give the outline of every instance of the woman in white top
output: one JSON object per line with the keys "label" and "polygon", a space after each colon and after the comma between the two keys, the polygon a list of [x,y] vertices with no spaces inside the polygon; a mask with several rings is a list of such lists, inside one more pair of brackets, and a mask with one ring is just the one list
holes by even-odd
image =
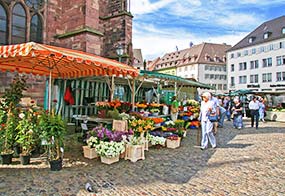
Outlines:
{"label": "woman in white top", "polygon": [[202,99],[200,111],[199,119],[201,122],[202,135],[201,142],[201,149],[203,150],[208,147],[208,140],[210,141],[212,148],[216,148],[216,140],[214,135],[212,131],[213,129],[213,122],[210,121],[208,117],[211,113],[215,114],[216,112],[216,108],[214,107],[214,103],[210,100],[211,96],[212,95],[208,92],[204,92],[202,95]]}

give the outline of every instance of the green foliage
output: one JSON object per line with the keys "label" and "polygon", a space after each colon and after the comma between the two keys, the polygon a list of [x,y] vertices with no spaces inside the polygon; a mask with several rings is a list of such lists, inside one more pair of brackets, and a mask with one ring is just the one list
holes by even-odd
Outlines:
{"label": "green foliage", "polygon": [[27,155],[29,155],[35,146],[37,141],[38,136],[37,134],[38,128],[37,119],[37,115],[31,107],[30,109],[25,112],[19,114],[20,119],[16,129],[17,129],[18,133],[16,137],[16,140],[18,144],[22,147],[22,154]]}
{"label": "green foliage", "polygon": [[27,89],[26,78],[23,76],[16,75],[11,84],[10,85],[9,89],[6,90],[4,95],[3,97],[5,100],[6,105],[11,108],[16,106],[21,100],[22,97],[23,99],[23,91]]}
{"label": "green foliage", "polygon": [[18,121],[18,118],[16,112],[14,113],[10,111],[9,111],[7,116],[7,120],[6,123],[1,125],[1,129],[0,140],[1,145],[0,149],[2,154],[8,154],[13,152],[13,146],[15,142],[16,133],[16,129]]}
{"label": "green foliage", "polygon": [[52,111],[51,115],[50,113],[44,113],[40,118],[39,123],[39,127],[41,134],[41,139],[46,141],[48,143],[49,149],[49,159],[51,160],[55,160],[61,158],[61,153],[60,148],[63,147],[64,138],[67,128],[66,123],[62,118],[60,115],[55,115]]}
{"label": "green foliage", "polygon": [[107,117],[110,118],[117,120],[121,119],[120,118],[119,114],[120,116],[120,114],[118,110],[116,109],[112,110],[109,110],[107,113]]}

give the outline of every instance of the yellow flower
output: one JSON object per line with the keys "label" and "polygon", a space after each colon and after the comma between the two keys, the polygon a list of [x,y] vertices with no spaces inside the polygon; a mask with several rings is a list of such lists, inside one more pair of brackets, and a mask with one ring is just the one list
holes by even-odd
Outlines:
{"label": "yellow flower", "polygon": [[143,128],[140,126],[138,129],[139,132],[143,132]]}
{"label": "yellow flower", "polygon": [[137,124],[134,120],[131,125],[134,127],[138,125]]}
{"label": "yellow flower", "polygon": [[138,125],[141,125],[143,122],[140,118],[138,121]]}

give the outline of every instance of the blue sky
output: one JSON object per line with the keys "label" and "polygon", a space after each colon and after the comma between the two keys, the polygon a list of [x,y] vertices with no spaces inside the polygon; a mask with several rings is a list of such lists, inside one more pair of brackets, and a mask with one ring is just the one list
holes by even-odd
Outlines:
{"label": "blue sky", "polygon": [[131,12],[134,16],[133,21],[133,47],[142,49],[143,59],[151,60],[157,57],[161,57],[166,53],[175,51],[177,46],[179,50],[188,48],[190,43],[199,44],[203,42],[218,43],[226,43],[233,46],[244,37],[265,21],[278,17],[285,14],[285,0],[131,0]]}

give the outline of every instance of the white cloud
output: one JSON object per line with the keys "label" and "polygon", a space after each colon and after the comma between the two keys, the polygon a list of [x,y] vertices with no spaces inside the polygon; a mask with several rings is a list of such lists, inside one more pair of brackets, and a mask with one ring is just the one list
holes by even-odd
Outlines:
{"label": "white cloud", "polygon": [[158,10],[166,6],[174,1],[175,0],[161,0],[157,2],[153,3],[152,3],[148,0],[131,0],[131,10],[132,14],[137,15],[150,13]]}
{"label": "white cloud", "polygon": [[261,20],[257,17],[253,15],[249,14],[241,13],[230,13],[228,14],[223,16],[216,19],[217,20],[217,24],[220,25],[229,26],[234,28],[242,26],[245,27],[252,27],[253,24],[260,24],[261,22]]}
{"label": "white cloud", "polygon": [[246,36],[247,32],[241,33],[237,33],[233,32],[232,35],[206,36],[197,35],[192,33],[186,32],[182,29],[163,29],[163,31],[159,30],[156,30],[155,33],[143,31],[141,30],[133,35],[133,44],[134,48],[141,48],[142,50],[143,58],[147,60],[151,60],[156,58],[161,57],[166,53],[172,52],[176,50],[176,45],[180,51],[181,50],[189,47],[190,42],[193,42],[195,45],[203,42],[218,43],[220,44],[225,43],[233,46],[238,42],[244,37]]}

